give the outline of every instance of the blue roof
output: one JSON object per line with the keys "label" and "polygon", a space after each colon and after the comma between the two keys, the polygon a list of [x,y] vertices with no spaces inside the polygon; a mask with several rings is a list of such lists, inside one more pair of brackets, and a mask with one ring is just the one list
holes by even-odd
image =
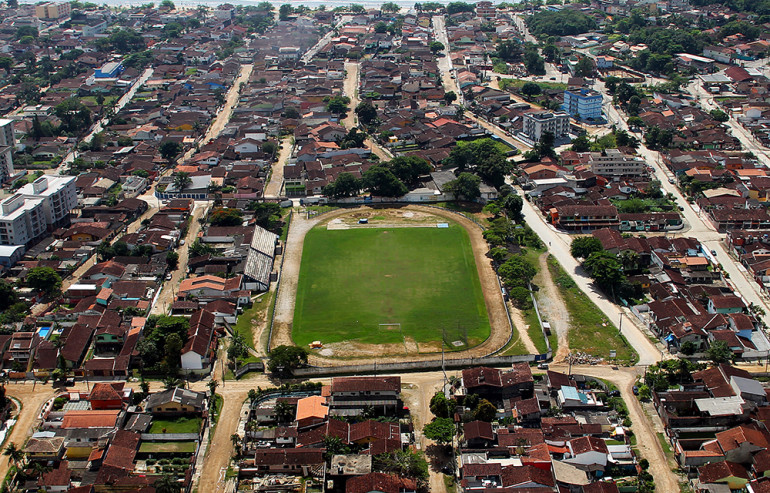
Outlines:
{"label": "blue roof", "polygon": [[562,386],[561,389],[563,395],[565,399],[576,400],[581,400],[580,395],[578,391],[575,387],[569,386]]}

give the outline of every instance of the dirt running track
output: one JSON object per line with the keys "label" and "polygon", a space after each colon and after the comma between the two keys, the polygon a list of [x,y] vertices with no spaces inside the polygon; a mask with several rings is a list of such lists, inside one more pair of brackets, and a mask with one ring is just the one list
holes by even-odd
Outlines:
{"label": "dirt running track", "polygon": [[[496,275],[486,254],[488,246],[479,227],[467,218],[449,211],[416,205],[407,205],[400,209],[419,211],[455,221],[466,229],[470,238],[490,323],[491,331],[490,336],[482,344],[467,350],[448,353],[446,358],[459,358],[480,357],[502,348],[510,337],[510,328],[504,303],[502,299]],[[291,334],[291,325],[293,320],[298,278],[305,235],[314,226],[330,219],[352,213],[358,209],[339,209],[308,220],[304,214],[296,214],[292,222],[286,243],[284,264],[281,276],[281,284],[275,308],[275,320],[271,344],[271,349],[280,345],[293,345]],[[311,355],[311,364],[319,366],[334,366],[342,364],[351,364],[350,360],[340,360]],[[427,354],[408,355],[411,361],[435,359],[436,354]],[[399,362],[404,360],[403,356],[389,358],[384,355],[377,355],[377,362]]]}

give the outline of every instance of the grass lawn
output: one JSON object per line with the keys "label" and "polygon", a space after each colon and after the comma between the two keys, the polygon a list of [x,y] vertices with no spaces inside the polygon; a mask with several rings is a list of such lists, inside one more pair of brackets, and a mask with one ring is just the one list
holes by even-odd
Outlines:
{"label": "grass lawn", "polygon": [[192,441],[155,442],[148,442],[146,441],[141,443],[139,450],[140,453],[187,453],[191,454],[195,452],[196,448],[196,442]]}
{"label": "grass lawn", "polygon": [[[450,223],[450,228],[369,228],[329,231],[323,226],[312,229],[306,236],[299,278],[292,336],[297,345],[304,346],[317,339],[326,344],[350,340],[366,344],[401,343],[405,335],[419,342],[442,341],[442,329],[446,329],[447,341],[467,340],[467,345],[452,349],[462,349],[479,344],[489,336],[490,326],[468,234],[457,224]],[[379,324],[401,323],[401,328],[381,328]]]}
{"label": "grass lawn", "polygon": [[533,81],[511,78],[503,78],[500,82],[501,89],[506,90],[503,88],[511,87],[519,89],[527,82],[533,82],[539,86],[540,86],[542,91],[549,90],[556,90],[563,91],[567,89],[567,85],[562,83],[550,82],[545,82]]}
{"label": "grass lawn", "polygon": [[523,317],[528,326],[527,333],[537,349],[539,354],[543,354],[547,352],[547,347],[541,327],[534,308],[531,308],[526,310],[522,310]]}
{"label": "grass lawn", "polygon": [[201,419],[197,417],[180,417],[175,419],[153,419],[149,433],[153,434],[170,433],[199,433],[201,426]]}
{"label": "grass lawn", "polygon": [[240,335],[245,341],[250,348],[254,348],[254,336],[253,332],[254,326],[252,322],[253,319],[259,320],[264,318],[264,314],[269,310],[274,292],[268,292],[254,300],[252,307],[242,313],[238,318],[234,328],[234,332]]}
{"label": "grass lawn", "polygon": [[569,346],[574,351],[582,351],[597,357],[609,358],[610,348],[617,351],[617,361],[633,363],[639,358],[623,336],[619,334],[616,326],[608,320],[598,308],[576,284],[572,278],[566,273],[556,259],[550,256],[548,262],[554,281],[557,285],[570,314]]}

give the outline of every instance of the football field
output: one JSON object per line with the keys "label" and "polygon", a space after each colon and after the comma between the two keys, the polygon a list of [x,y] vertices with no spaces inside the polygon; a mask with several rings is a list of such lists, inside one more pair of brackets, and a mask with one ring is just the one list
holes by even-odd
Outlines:
{"label": "football field", "polygon": [[370,345],[412,342],[428,351],[439,350],[442,339],[447,350],[467,349],[484,341],[490,335],[490,324],[468,234],[461,226],[450,222],[449,227],[359,228],[329,230],[324,226],[316,226],[305,236],[296,297],[292,336],[296,345],[305,346],[316,340],[326,344],[348,341]]}

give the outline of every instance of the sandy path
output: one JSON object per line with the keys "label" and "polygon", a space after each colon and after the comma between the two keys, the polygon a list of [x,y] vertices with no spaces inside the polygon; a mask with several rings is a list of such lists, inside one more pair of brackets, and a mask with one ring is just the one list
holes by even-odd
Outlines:
{"label": "sandy path", "polygon": [[[496,276],[490,261],[486,256],[488,246],[479,227],[467,218],[449,211],[414,205],[409,205],[401,208],[430,214],[452,220],[463,226],[468,231],[474,255],[491,327],[491,335],[481,344],[468,350],[448,353],[446,358],[480,357],[502,348],[506,343],[510,334],[510,328]],[[284,265],[281,277],[281,287],[275,307],[275,320],[271,344],[271,348],[284,344],[292,345],[291,326],[293,319],[299,271],[305,234],[315,225],[333,218],[354,212],[356,209],[340,209],[309,220],[298,213],[292,223],[286,243]],[[351,362],[313,356],[310,363],[320,366],[334,366]],[[386,350],[377,355],[377,362],[404,361],[402,356],[389,356]],[[435,354],[410,354],[409,359],[413,361],[435,358]]]}
{"label": "sandy path", "polygon": [[288,162],[293,149],[292,138],[289,136],[282,138],[279,154],[276,160],[272,165],[270,179],[266,185],[264,193],[265,198],[275,198],[279,196],[283,186],[284,174],[284,167]]}
{"label": "sandy path", "polygon": [[520,310],[512,305],[509,305],[509,311],[514,325],[517,329],[519,338],[523,343],[525,347],[530,354],[540,354],[530,337],[527,330],[527,325]]}
{"label": "sandy path", "polygon": [[[44,403],[55,395],[54,390],[50,385],[35,384],[31,382],[5,385],[8,397],[14,397],[22,403],[22,410],[16,413],[17,421],[3,445],[4,449],[8,444],[13,443],[22,448],[27,439],[38,426],[38,417]],[[10,466],[7,455],[0,455],[0,476],[5,477]]]}
{"label": "sandy path", "polygon": [[[665,492],[679,492],[678,477],[671,469],[656,433],[655,427],[642,408],[642,405],[633,394],[632,389],[637,376],[642,373],[642,369],[638,367],[628,368],[619,368],[619,370],[611,370],[606,366],[582,366],[573,365],[572,372],[576,374],[583,374],[608,380],[617,386],[629,410],[629,417],[632,422],[631,428],[637,439],[637,446],[641,455],[649,461],[650,467],[649,471],[655,479],[656,491]],[[557,371],[567,372],[568,366],[551,367]]]}
{"label": "sandy path", "polygon": [[547,261],[549,254],[544,252],[539,258],[539,271],[535,281],[541,290],[536,295],[541,315],[544,320],[549,322],[552,330],[556,333],[558,340],[558,347],[553,359],[556,362],[564,361],[569,353],[569,342],[568,335],[570,323],[570,315],[559,290],[555,284],[548,266]]}

